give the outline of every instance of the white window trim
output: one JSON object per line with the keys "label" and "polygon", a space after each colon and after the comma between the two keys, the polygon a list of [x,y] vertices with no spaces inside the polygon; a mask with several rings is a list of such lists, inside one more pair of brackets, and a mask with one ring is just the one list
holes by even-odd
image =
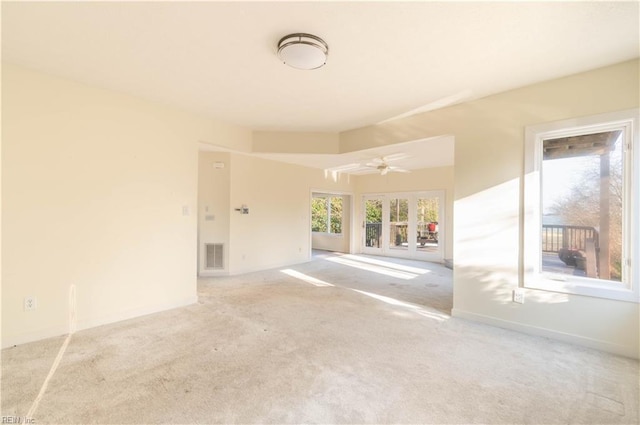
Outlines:
{"label": "white window trim", "polygon": [[[640,251],[640,239],[638,218],[640,214],[639,204],[640,200],[640,162],[638,109],[627,110],[531,126],[525,128],[524,221],[524,276],[523,286],[529,288],[640,303],[639,278],[637,270]],[[623,228],[626,232],[623,243],[623,283],[548,273],[541,270],[541,186],[542,144],[544,140],[581,134],[607,131],[624,128],[625,139],[625,149],[629,151],[625,156],[624,186],[627,205],[623,214]]]}

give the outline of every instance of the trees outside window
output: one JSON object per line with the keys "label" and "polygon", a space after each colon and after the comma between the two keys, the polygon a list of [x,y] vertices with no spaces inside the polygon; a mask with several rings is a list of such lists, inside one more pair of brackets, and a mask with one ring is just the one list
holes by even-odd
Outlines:
{"label": "trees outside window", "polygon": [[337,234],[342,234],[342,221],[343,201],[342,197],[332,197],[328,198],[329,204],[329,223],[330,233]]}
{"label": "trees outside window", "polygon": [[327,233],[328,215],[327,202],[326,198],[318,198],[314,197],[312,200],[312,232],[320,232]]}
{"label": "trees outside window", "polygon": [[[603,153],[592,153],[559,159],[544,160],[542,169],[543,185],[543,214],[554,217],[557,224],[594,229],[597,254],[607,253],[608,259],[603,259],[607,267],[599,264],[597,268],[599,278],[621,281],[622,277],[623,215],[624,205],[622,141],[619,132],[613,132],[612,142]],[[581,241],[563,241],[563,245],[568,249],[581,250]],[[544,189],[553,185],[557,186],[552,190],[559,195],[550,199],[544,197]],[[550,178],[545,177],[545,170],[549,170]],[[558,179],[557,175],[565,175],[563,179]],[[602,170],[603,166],[606,170],[603,176]],[[606,247],[600,245],[607,243]]]}
{"label": "trees outside window", "polygon": [[342,197],[333,197],[328,196],[324,197],[312,197],[312,231],[315,232],[321,233],[342,234],[342,223],[343,201]]}
{"label": "trees outside window", "polygon": [[366,211],[366,223],[382,223],[382,199],[373,199],[371,200],[367,200],[365,205]]}

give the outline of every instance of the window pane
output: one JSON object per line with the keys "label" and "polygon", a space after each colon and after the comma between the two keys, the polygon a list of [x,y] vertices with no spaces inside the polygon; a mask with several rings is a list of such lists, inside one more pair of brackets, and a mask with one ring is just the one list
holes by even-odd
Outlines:
{"label": "window pane", "polygon": [[312,232],[327,232],[327,226],[328,216],[327,203],[326,198],[312,198]]}
{"label": "window pane", "polygon": [[389,246],[393,249],[408,249],[408,199],[390,199],[390,233]]}
{"label": "window pane", "polygon": [[438,198],[419,198],[417,201],[417,248],[419,252],[437,252],[438,246],[438,215],[439,207]]}
{"label": "window pane", "polygon": [[544,140],[543,144],[542,183],[542,271],[609,280],[621,281],[622,242],[622,213],[624,209],[622,131],[614,131]]}
{"label": "window pane", "polygon": [[381,248],[382,230],[382,199],[367,199],[365,202],[366,226],[365,233],[365,246],[370,247]]}
{"label": "window pane", "polygon": [[330,233],[341,234],[342,232],[342,221],[343,201],[342,197],[331,197],[330,200]]}

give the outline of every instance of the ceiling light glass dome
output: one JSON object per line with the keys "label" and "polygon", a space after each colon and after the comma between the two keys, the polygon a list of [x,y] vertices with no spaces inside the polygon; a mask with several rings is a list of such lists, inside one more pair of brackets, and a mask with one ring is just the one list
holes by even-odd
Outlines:
{"label": "ceiling light glass dome", "polygon": [[301,33],[290,34],[280,39],[278,43],[278,56],[285,64],[297,69],[306,70],[310,70],[319,68],[326,64],[328,53],[328,46],[326,42],[320,38],[311,34]]}

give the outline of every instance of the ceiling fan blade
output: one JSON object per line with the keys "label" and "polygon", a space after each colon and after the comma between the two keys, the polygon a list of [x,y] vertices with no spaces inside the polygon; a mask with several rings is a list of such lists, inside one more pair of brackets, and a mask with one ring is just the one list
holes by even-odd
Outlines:
{"label": "ceiling fan blade", "polygon": [[384,164],[384,162],[385,162],[383,157],[377,157],[375,158],[369,159],[370,163],[377,166],[377,165]]}
{"label": "ceiling fan blade", "polygon": [[362,168],[362,165],[358,163],[350,163],[352,164],[348,164],[340,166],[329,168],[328,171],[342,172],[346,172],[356,170],[354,169]]}
{"label": "ceiling fan blade", "polygon": [[395,172],[406,173],[410,173],[410,171],[397,166],[389,166],[389,171]]}
{"label": "ceiling fan blade", "polygon": [[386,155],[381,158],[383,162],[387,163],[385,162],[395,161],[408,158],[410,156],[405,153],[403,153],[399,152],[394,154]]}

